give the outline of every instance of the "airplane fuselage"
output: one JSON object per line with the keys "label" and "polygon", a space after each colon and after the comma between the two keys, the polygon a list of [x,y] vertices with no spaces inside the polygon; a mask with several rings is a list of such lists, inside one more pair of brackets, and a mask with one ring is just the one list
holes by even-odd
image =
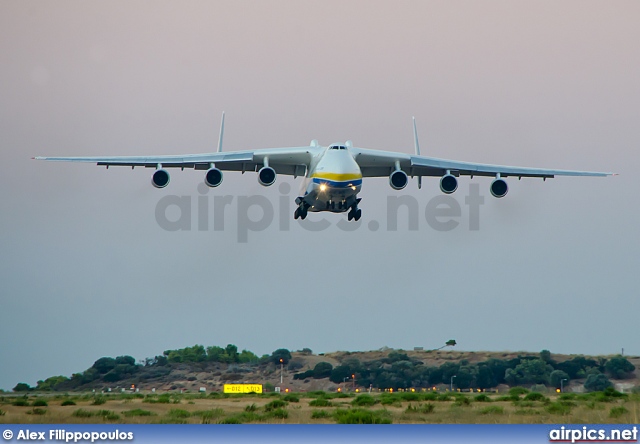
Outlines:
{"label": "airplane fuselage", "polygon": [[304,195],[300,198],[305,202],[308,211],[314,212],[327,211],[337,213],[346,212],[357,204],[357,194],[361,191],[362,181],[362,171],[350,152],[348,145],[331,145],[324,150],[311,164],[302,186],[302,191]]}

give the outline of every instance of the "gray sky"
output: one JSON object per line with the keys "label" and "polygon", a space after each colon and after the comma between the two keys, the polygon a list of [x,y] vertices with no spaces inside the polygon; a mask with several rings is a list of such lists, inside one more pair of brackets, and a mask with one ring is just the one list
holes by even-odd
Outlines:
{"label": "gray sky", "polygon": [[[595,354],[640,353],[638,338],[638,191],[640,94],[640,4],[634,1],[496,2],[407,1],[131,2],[0,2],[0,291],[0,388],[84,370],[100,357],[128,354],[140,359],[177,347],[233,343],[262,355],[278,348],[311,348],[316,352],[440,346],[453,337],[464,350],[516,350]],[[197,199],[203,171],[173,171],[170,187],[159,191],[150,185],[151,170],[35,162],[30,156],[133,155],[195,153],[215,150],[220,113],[227,111],[225,150],[304,145],[315,137],[323,144],[351,139],[355,146],[412,152],[411,115],[416,115],[423,154],[459,160],[537,167],[616,171],[618,178],[509,179],[510,195],[500,200],[490,197],[488,178],[462,179],[454,197],[461,207],[460,226],[448,232],[434,230],[425,222],[425,207],[439,192],[437,179],[426,179],[420,191],[413,180],[403,192],[392,191],[386,178],[365,180],[362,194],[363,226],[349,233],[335,226],[345,216],[321,213],[310,218],[330,220],[331,228],[312,233],[292,221],[290,231],[280,231],[277,219],[264,231],[249,234],[248,243],[237,243],[237,196],[265,195],[279,212],[279,183],[292,183],[291,204],[300,181],[279,176],[277,187],[262,188],[253,174],[226,173],[223,185],[205,195],[213,209],[213,195],[234,195],[223,231],[197,231]],[[194,230],[169,232],[159,227],[154,215],[160,197],[170,195],[192,197]],[[410,231],[403,211],[396,233],[386,230],[387,197],[413,195],[420,207],[419,230]],[[469,231],[469,207],[464,203],[471,183],[478,183],[486,202],[480,208],[480,230]],[[370,221],[380,222],[379,231],[369,230]]]}

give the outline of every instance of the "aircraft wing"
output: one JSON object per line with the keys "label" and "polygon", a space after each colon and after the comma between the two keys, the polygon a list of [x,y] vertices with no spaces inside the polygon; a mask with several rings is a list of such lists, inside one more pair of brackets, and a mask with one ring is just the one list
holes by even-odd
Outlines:
{"label": "aircraft wing", "polygon": [[223,152],[199,154],[154,156],[123,156],[101,157],[37,157],[33,158],[40,160],[94,163],[100,166],[122,166],[156,168],[190,168],[198,170],[208,170],[213,163],[217,169],[229,171],[256,171],[263,167],[266,159],[269,166],[275,169],[276,173],[285,175],[304,176],[309,166],[312,154],[318,147],[307,146],[303,147],[275,148],[249,151]]}
{"label": "aircraft wing", "polygon": [[412,155],[394,152],[357,148],[352,148],[351,151],[360,167],[364,177],[388,177],[398,166],[410,176],[444,176],[448,171],[455,176],[465,175],[472,176],[494,176],[509,177],[507,176],[550,178],[557,176],[594,176],[601,177],[615,175],[609,172],[599,172],[545,169],[463,162],[418,155]]}

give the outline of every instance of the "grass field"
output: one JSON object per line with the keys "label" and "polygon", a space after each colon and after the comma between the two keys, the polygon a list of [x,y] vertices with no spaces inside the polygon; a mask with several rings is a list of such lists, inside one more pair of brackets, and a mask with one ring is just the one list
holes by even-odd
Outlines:
{"label": "grass field", "polygon": [[621,395],[616,392],[605,393],[546,395],[535,393],[516,395],[496,394],[404,393],[363,395],[312,392],[291,394],[227,395],[216,393],[208,395],[184,394],[119,394],[97,395],[89,394],[10,396],[0,396],[0,423],[133,423],[189,423],[193,424],[238,423],[488,423],[513,424],[562,423],[638,423],[640,415],[640,394]]}

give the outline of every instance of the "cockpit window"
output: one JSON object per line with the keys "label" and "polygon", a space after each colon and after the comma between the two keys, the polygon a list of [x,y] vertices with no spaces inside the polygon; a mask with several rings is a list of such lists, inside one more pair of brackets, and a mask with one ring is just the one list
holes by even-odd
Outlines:
{"label": "cockpit window", "polygon": [[329,147],[329,149],[334,150],[338,149],[343,150],[347,149],[346,148],[346,146],[334,145],[333,145]]}

